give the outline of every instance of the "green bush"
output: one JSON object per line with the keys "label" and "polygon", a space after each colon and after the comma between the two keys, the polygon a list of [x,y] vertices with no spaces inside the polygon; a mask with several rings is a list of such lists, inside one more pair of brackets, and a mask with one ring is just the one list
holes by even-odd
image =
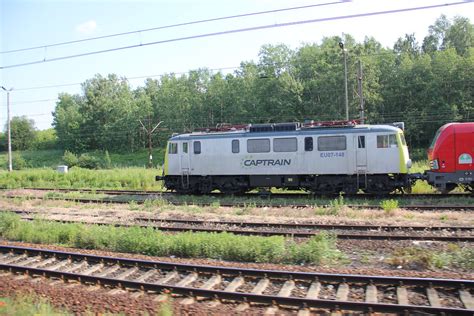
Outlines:
{"label": "green bush", "polygon": [[108,150],[105,151],[104,159],[104,163],[103,167],[106,169],[111,169],[112,167],[112,163]]}
{"label": "green bush", "polygon": [[283,236],[262,237],[254,236],[240,236],[227,233],[195,233],[189,232],[174,234],[165,234],[152,228],[103,226],[78,224],[65,224],[40,220],[29,222],[20,221],[18,215],[0,213],[0,237],[18,241],[39,243],[58,244],[86,249],[97,249],[144,254],[154,256],[173,256],[256,262],[291,263],[308,263],[315,264],[340,258],[340,254],[336,249],[335,236],[327,234],[321,234],[312,238],[307,242],[298,243],[286,240]]}
{"label": "green bush", "polygon": [[0,212],[0,235],[2,235],[8,231],[9,231],[15,228],[19,224],[20,220],[19,216],[15,214],[2,212],[1,214]]}
{"label": "green bush", "polygon": [[58,148],[57,136],[55,131],[53,127],[49,129],[36,131],[36,137],[33,144],[33,148],[43,150],[54,149]]}
{"label": "green bush", "polygon": [[78,159],[78,166],[82,168],[89,169],[99,169],[100,167],[100,159],[94,156],[84,153],[86,154],[81,154],[79,158]]}
{"label": "green bush", "polygon": [[12,168],[15,170],[22,170],[27,168],[28,167],[28,163],[26,161],[20,153],[14,153],[12,159]]}
{"label": "green bush", "polygon": [[65,164],[70,168],[78,165],[78,157],[73,153],[67,150],[66,150],[62,158]]}

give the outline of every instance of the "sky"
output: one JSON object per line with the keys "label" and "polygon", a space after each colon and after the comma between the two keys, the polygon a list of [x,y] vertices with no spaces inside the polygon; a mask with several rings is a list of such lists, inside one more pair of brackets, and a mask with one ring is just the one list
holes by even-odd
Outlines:
{"label": "sky", "polygon": [[[111,73],[127,78],[133,88],[143,85],[147,77],[159,78],[162,73],[186,73],[192,69],[206,68],[230,72],[243,61],[257,61],[260,48],[265,44],[285,44],[294,50],[305,43],[320,43],[323,37],[340,36],[344,33],[352,36],[359,42],[363,41],[365,36],[372,36],[384,46],[392,48],[398,38],[413,32],[420,44],[428,32],[428,28],[442,13],[451,19],[457,15],[469,18],[472,24],[474,20],[474,2],[470,0],[312,0],[194,0],[81,0],[0,0],[0,85],[10,90],[11,117],[24,115],[33,120],[38,129],[50,129],[53,118],[50,114],[54,111],[59,93],[81,94],[81,83],[98,74],[105,76]],[[237,15],[296,7],[306,8],[254,15],[149,31],[133,32],[171,25]],[[273,26],[255,30],[175,41],[164,41],[206,34],[251,28],[262,26]],[[6,94],[0,90],[0,127],[2,130],[7,118]],[[437,8],[371,15],[365,14],[370,13],[428,6],[443,5]],[[48,45],[105,36],[119,33],[130,33],[125,35],[55,46]],[[73,58],[69,56],[130,46],[131,48]],[[274,26],[297,21],[308,23],[278,27]],[[8,51],[32,47],[36,49],[12,52]],[[360,17],[340,18],[351,15],[366,15]]]}

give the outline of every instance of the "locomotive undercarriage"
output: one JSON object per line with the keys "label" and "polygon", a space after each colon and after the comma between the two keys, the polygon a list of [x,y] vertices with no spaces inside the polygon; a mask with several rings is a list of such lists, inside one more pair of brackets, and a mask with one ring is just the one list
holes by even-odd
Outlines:
{"label": "locomotive undercarriage", "polygon": [[164,184],[167,189],[184,194],[207,194],[215,190],[218,190],[226,194],[242,194],[253,189],[275,187],[275,188],[300,189],[305,190],[320,195],[326,195],[343,193],[346,194],[355,194],[360,191],[372,194],[387,194],[397,190],[401,192],[409,192],[412,183],[407,174],[377,174],[375,175],[326,175],[322,176],[314,175],[254,175],[250,176],[246,175],[224,176],[191,176],[187,175],[179,176],[168,176],[162,177],[156,180],[164,180]]}
{"label": "locomotive undercarriage", "polygon": [[474,171],[460,171],[449,173],[438,172],[430,171],[425,172],[425,178],[431,186],[435,187],[439,192],[444,193],[448,193],[457,188],[458,186],[465,191],[469,192],[474,193]]}

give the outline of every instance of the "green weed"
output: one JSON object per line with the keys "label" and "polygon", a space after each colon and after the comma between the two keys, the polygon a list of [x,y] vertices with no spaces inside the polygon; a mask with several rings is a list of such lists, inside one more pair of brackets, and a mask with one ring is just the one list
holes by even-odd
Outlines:
{"label": "green weed", "polygon": [[398,200],[391,199],[389,200],[383,200],[380,204],[380,205],[384,211],[385,215],[389,216],[393,216],[396,209],[398,209],[399,205]]}
{"label": "green weed", "polygon": [[334,262],[343,257],[336,247],[336,239],[334,235],[322,233],[305,242],[297,243],[282,236],[263,237],[255,236],[240,236],[227,233],[195,233],[189,232],[174,234],[165,234],[152,228],[103,226],[78,224],[65,224],[35,219],[31,222],[21,221],[19,216],[12,214],[0,213],[0,237],[12,240],[37,243],[58,244],[85,249],[97,249],[122,252],[138,253],[154,256],[175,256],[251,262],[290,263],[305,263],[318,264],[324,262]]}
{"label": "green weed", "polygon": [[443,251],[432,250],[417,246],[400,248],[396,249],[386,261],[388,263],[395,266],[402,266],[417,269],[435,268],[439,269],[446,268],[463,268],[469,270],[474,270],[474,249],[468,247],[462,248],[453,244],[454,245],[449,245],[447,250]]}
{"label": "green weed", "polygon": [[166,302],[160,305],[160,308],[158,312],[158,316],[173,316],[173,310],[172,305],[173,305],[171,296]]}
{"label": "green weed", "polygon": [[216,209],[220,208],[221,206],[221,204],[219,200],[211,202],[210,207]]}
{"label": "green weed", "polygon": [[155,175],[161,174],[161,170],[157,169],[132,168],[104,170],[91,170],[74,167],[67,174],[62,174],[50,169],[31,169],[14,171],[10,173],[4,170],[0,171],[0,188],[15,188],[36,187],[59,188],[80,188],[103,189],[126,189],[149,190],[161,190],[162,184],[155,181]]}
{"label": "green weed", "polygon": [[[143,209],[146,211],[151,211],[153,209],[154,205],[153,200],[149,199],[146,199],[143,203]],[[130,208],[130,205],[129,206]]]}
{"label": "green weed", "polygon": [[243,207],[241,209],[237,209],[235,212],[236,215],[247,215],[251,213],[252,211],[252,209],[256,208],[256,203],[254,202],[245,202]]}
{"label": "green weed", "polygon": [[53,307],[48,301],[43,298],[28,296],[19,295],[12,298],[0,298],[0,315],[18,316],[29,315],[47,316],[52,315],[73,315],[73,313],[66,312],[65,310],[59,310]]}
{"label": "green weed", "polygon": [[138,204],[135,200],[131,200],[128,202],[128,206],[129,210],[134,211],[139,210],[139,208]]}
{"label": "green weed", "polygon": [[346,206],[344,198],[342,194],[340,194],[337,198],[331,201],[329,201],[329,205],[326,207],[316,207],[314,211],[316,216],[317,215],[324,215],[337,216],[340,212]]}

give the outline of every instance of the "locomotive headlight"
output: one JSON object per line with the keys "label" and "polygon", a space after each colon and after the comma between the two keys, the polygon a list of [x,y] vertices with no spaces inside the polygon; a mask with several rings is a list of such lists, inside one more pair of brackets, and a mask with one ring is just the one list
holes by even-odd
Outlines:
{"label": "locomotive headlight", "polygon": [[436,158],[435,160],[431,160],[430,163],[430,168],[434,170],[440,169],[439,168],[438,160]]}
{"label": "locomotive headlight", "polygon": [[412,163],[411,159],[408,159],[406,165],[408,169],[412,167]]}

